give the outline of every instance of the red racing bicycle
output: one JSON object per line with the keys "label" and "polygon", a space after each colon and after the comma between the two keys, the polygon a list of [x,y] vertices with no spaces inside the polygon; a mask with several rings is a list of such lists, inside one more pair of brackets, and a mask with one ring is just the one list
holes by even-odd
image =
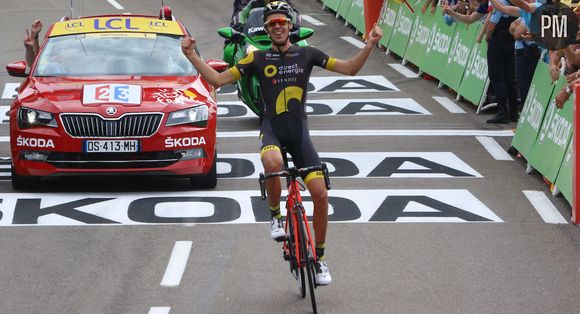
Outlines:
{"label": "red racing bicycle", "polygon": [[286,217],[285,226],[286,236],[279,241],[284,243],[283,248],[283,259],[289,262],[291,274],[298,282],[300,292],[303,299],[306,295],[306,290],[305,279],[307,279],[309,288],[310,296],[313,312],[317,314],[317,308],[315,296],[316,281],[315,272],[316,255],[314,241],[300,192],[304,187],[297,178],[306,173],[313,171],[323,171],[325,180],[326,188],[330,190],[330,182],[326,165],[302,168],[288,167],[288,163],[285,151],[283,151],[285,170],[278,172],[266,174],[260,173],[259,180],[262,200],[266,199],[265,183],[267,179],[277,177],[286,177],[288,192],[286,203]]}

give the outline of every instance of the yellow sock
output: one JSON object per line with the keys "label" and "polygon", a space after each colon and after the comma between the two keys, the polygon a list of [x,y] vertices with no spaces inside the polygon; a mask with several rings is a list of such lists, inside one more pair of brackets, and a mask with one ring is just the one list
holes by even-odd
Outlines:
{"label": "yellow sock", "polygon": [[282,215],[280,209],[280,204],[274,205],[276,206],[269,205],[271,212],[272,219],[273,218],[281,219],[282,217]]}

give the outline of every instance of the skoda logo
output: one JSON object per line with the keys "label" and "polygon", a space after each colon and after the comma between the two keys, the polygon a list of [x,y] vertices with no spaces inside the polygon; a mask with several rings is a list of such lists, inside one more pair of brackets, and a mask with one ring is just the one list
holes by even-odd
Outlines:
{"label": "skoda logo", "polygon": [[106,109],[106,113],[110,115],[114,115],[117,111],[118,110],[114,107],[107,107]]}

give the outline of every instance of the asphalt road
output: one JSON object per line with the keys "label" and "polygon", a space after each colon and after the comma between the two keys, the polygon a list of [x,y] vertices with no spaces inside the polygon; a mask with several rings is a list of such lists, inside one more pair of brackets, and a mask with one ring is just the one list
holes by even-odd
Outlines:
{"label": "asphalt road", "polygon": [[[525,160],[490,154],[495,143],[505,151],[510,145],[515,125],[486,125],[490,113],[476,114],[473,105],[455,101],[460,113],[452,113],[432,97],[454,97],[431,81],[407,78],[387,65],[398,61],[376,49],[360,73],[358,81],[318,69],[313,72],[314,93],[308,95],[313,113],[309,119],[314,142],[324,160],[331,162],[333,170],[327,256],[334,282],[316,290],[319,312],[323,313],[577,313],[580,308],[580,232],[570,223],[571,207],[561,196],[552,197],[539,175],[525,175]],[[154,178],[65,178],[48,180],[35,191],[27,193],[13,192],[9,179],[9,142],[0,141],[0,313],[304,313],[310,311],[310,302],[301,299],[281,255],[281,246],[270,241],[263,202],[258,201],[257,173],[261,172],[257,151],[257,118],[234,114],[243,110],[225,87],[218,99],[222,108],[218,125],[219,181],[214,191],[189,191],[185,180]],[[0,65],[25,58],[22,43],[24,31],[36,17],[46,25],[69,13],[69,0],[1,0],[0,21],[1,34]],[[222,40],[215,31],[228,24],[232,4],[225,0],[165,1],[196,37],[204,58],[221,58]],[[340,37],[346,36],[361,40],[319,2],[302,0],[297,5],[300,12],[324,24],[303,22],[316,33],[308,42],[337,58],[347,59],[359,49]],[[161,1],[146,0],[74,1],[74,15],[91,15],[126,12],[157,15]],[[0,110],[11,104],[11,90],[20,80],[0,71],[0,86],[7,97],[0,98]],[[547,223],[535,208],[554,208],[556,223]],[[2,117],[0,139],[9,135],[6,117]],[[323,93],[329,86],[340,87]]]}

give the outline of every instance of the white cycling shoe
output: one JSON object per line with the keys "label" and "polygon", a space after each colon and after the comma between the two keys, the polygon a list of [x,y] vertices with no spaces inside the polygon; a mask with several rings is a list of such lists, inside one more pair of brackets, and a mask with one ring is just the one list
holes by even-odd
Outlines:
{"label": "white cycling shoe", "polygon": [[317,261],[315,265],[316,277],[316,281],[317,285],[321,285],[322,286],[330,284],[332,282],[332,278],[331,276],[325,260],[321,261]]}
{"label": "white cycling shoe", "polygon": [[270,232],[271,238],[278,241],[286,237],[286,234],[283,226],[282,219],[282,218],[278,219],[278,218],[273,217],[270,224]]}

